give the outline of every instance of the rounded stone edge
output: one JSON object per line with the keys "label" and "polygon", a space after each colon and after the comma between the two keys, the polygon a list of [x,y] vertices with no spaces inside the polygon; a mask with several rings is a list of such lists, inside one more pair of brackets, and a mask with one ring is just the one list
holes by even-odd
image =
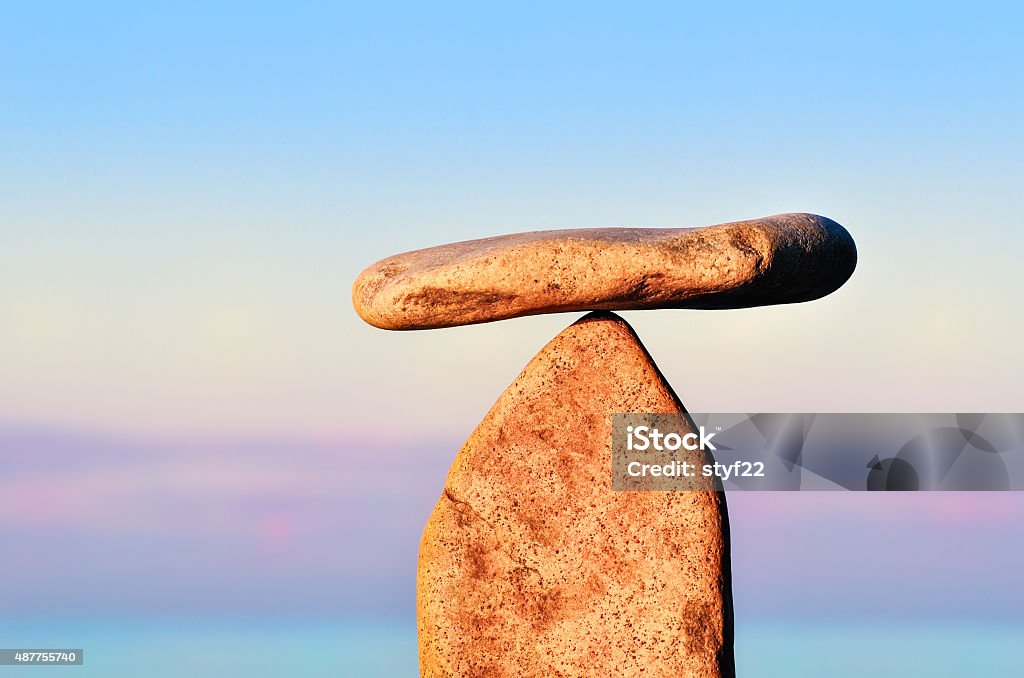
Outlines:
{"label": "rounded stone edge", "polygon": [[[469,318],[454,323],[451,319],[409,318],[406,314],[388,311],[372,301],[395,286],[395,277],[409,268],[408,259],[426,257],[449,248],[487,241],[544,233],[604,230],[600,229],[570,229],[559,231],[512,234],[446,244],[385,257],[366,268],[353,281],[351,293],[353,307],[364,322],[380,329],[399,331],[434,329],[486,323],[522,317],[555,313],[671,309],[713,310],[735,309],[808,302],[827,296],[840,288],[853,276],[858,260],[856,244],[851,234],[838,222],[817,214],[796,212],[779,214],[756,219],[690,228],[636,229],[681,234],[717,230],[735,233],[739,246],[756,251],[761,259],[761,270],[746,282],[733,289],[667,304],[649,305],[623,303],[596,308],[592,305],[561,308],[530,308],[489,318]],[[811,251],[823,247],[826,253],[814,252],[825,262],[810,268],[803,265]],[[745,232],[758,234],[759,238],[743,237]]]}

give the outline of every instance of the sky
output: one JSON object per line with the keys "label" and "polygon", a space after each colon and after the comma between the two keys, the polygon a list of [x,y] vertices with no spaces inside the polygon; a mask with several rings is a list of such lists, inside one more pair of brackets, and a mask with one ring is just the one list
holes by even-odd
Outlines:
{"label": "sky", "polygon": [[[859,269],[842,289],[817,303],[737,311],[661,311],[624,313],[692,411],[1023,411],[1024,365],[1019,358],[1024,151],[1021,10],[1015,3],[686,3],[517,3],[503,8],[468,4],[204,3],[8,3],[0,11],[0,538],[14,545],[0,570],[26,584],[5,604],[18,615],[410,615],[417,538],[456,449],[533,354],[577,315],[563,314],[427,332],[389,333],[362,324],[352,309],[349,290],[359,271],[382,257],[420,247],[523,230],[609,226],[697,226],[795,211],[821,213],[844,224],[859,244]],[[1018,615],[1024,599],[1004,586],[1021,554],[1014,538],[1024,507],[1018,496],[877,497],[812,495],[735,497],[737,610],[750,615]],[[771,587],[805,565],[808,594]],[[70,547],[80,556],[72,574],[65,558]]]}

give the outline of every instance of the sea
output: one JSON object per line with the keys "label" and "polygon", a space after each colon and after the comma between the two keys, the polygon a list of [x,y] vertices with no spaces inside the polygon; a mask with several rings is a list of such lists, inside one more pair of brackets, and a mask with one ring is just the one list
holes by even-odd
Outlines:
{"label": "sea", "polygon": [[[75,678],[244,676],[249,677],[365,677],[418,676],[415,620],[365,620],[264,622],[250,621],[215,622],[130,620],[96,623],[0,623],[0,648],[66,648],[83,650],[82,666],[0,666],[0,675]],[[767,678],[803,676],[849,678],[1007,676],[1024,676],[1024,622],[987,623],[946,621],[826,622],[757,621],[737,625],[735,647],[738,676]]]}

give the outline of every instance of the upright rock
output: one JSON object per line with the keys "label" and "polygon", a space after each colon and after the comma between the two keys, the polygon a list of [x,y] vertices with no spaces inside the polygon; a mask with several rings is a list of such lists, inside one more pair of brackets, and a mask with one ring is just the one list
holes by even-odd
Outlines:
{"label": "upright rock", "polygon": [[563,676],[733,676],[731,596],[729,578],[728,527],[724,497],[709,484],[702,492],[616,492],[611,489],[611,423],[613,413],[684,411],[681,404],[630,327],[611,313],[594,313],[571,325],[541,350],[503,394],[460,450],[451,468],[443,492],[425,528],[420,549],[417,590],[421,675],[426,676]]}

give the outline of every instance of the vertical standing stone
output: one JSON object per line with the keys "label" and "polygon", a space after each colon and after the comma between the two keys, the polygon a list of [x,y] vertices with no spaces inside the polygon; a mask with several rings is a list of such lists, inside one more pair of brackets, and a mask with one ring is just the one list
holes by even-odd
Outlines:
{"label": "vertical standing stone", "polygon": [[727,517],[723,494],[712,491],[674,492],[613,492],[611,485],[611,417],[616,412],[682,412],[682,405],[630,327],[614,314],[591,314],[566,329],[539,352],[503,394],[460,450],[449,472],[444,491],[425,528],[420,549],[417,590],[421,675],[426,676],[732,676],[733,668]]}

